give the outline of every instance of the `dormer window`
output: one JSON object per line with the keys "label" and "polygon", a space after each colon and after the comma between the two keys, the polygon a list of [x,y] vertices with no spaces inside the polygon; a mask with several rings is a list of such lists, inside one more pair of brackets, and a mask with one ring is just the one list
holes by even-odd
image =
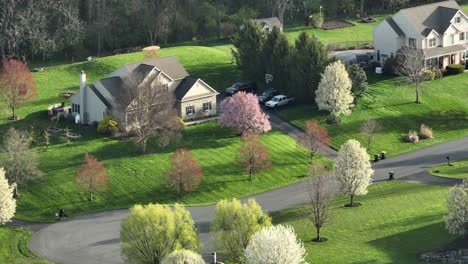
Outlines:
{"label": "dormer window", "polygon": [[456,17],[455,19],[455,23],[461,23],[461,17]]}
{"label": "dormer window", "polygon": [[436,45],[436,38],[433,38],[429,39],[429,47],[435,47]]}

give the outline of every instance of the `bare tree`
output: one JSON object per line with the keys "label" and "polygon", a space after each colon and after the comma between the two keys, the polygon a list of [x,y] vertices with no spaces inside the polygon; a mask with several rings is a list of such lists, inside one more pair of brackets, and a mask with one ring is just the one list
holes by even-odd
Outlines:
{"label": "bare tree", "polygon": [[286,10],[292,7],[294,3],[293,2],[292,0],[274,0],[273,3],[273,15],[275,15],[276,14],[281,22],[284,23],[284,14]]}
{"label": "bare tree", "polygon": [[369,150],[371,149],[371,145],[374,134],[379,132],[383,129],[382,125],[375,120],[376,119],[368,118],[367,120],[363,122],[360,129],[361,133],[367,140],[367,149]]}
{"label": "bare tree", "polygon": [[322,238],[320,232],[322,227],[329,222],[330,218],[331,204],[333,198],[337,193],[337,183],[333,176],[329,174],[325,167],[321,164],[310,165],[309,176],[313,177],[310,181],[308,185],[309,200],[307,210],[308,218],[316,229],[316,238],[312,241],[319,242],[323,242],[327,239]]}
{"label": "bare tree", "polygon": [[414,47],[407,46],[403,47],[397,57],[397,73],[405,77],[409,83],[415,87],[416,97],[415,103],[420,103],[419,94],[421,86],[425,79],[423,72],[425,68],[425,64],[424,55],[421,49],[418,49]]}
{"label": "bare tree", "polygon": [[126,93],[120,98],[121,104],[127,106],[126,111],[128,126],[132,127],[133,132],[136,136],[136,141],[141,147],[142,154],[147,153],[147,142],[152,137],[156,137],[158,145],[165,146],[175,139],[179,139],[183,125],[178,116],[175,107],[175,98],[173,93],[169,92],[165,86],[158,80],[158,76],[149,77],[143,80],[142,76],[132,75],[124,80],[125,89]]}

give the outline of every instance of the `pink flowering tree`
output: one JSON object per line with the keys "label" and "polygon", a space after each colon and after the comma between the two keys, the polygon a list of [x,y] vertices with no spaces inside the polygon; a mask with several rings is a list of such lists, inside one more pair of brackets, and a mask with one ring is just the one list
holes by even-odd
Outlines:
{"label": "pink flowering tree", "polygon": [[246,133],[257,134],[267,132],[272,129],[267,116],[261,109],[257,98],[254,94],[242,92],[239,92],[234,95],[225,99],[221,102],[222,114],[220,118],[220,125],[234,129],[239,133],[248,132]]}

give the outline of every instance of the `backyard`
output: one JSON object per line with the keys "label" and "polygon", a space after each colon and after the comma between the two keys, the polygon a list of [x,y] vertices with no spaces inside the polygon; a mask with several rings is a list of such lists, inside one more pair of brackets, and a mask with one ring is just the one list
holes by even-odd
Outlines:
{"label": "backyard", "polygon": [[363,205],[359,208],[346,208],[342,206],[349,201],[349,197],[338,196],[332,205],[332,219],[329,225],[322,229],[321,234],[330,240],[324,243],[315,243],[310,241],[315,237],[315,229],[308,220],[304,206],[297,207],[278,212],[272,214],[273,223],[292,225],[304,243],[308,253],[307,260],[311,263],[418,263],[417,258],[418,254],[432,251],[439,248],[443,248],[456,238],[448,234],[443,221],[443,217],[446,212],[445,199],[448,188],[401,182],[384,182],[370,187],[368,195],[356,198]]}

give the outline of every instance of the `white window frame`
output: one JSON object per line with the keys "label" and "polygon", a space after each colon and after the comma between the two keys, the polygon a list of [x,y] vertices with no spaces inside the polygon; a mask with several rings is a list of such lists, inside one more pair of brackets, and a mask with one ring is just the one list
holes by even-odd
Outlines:
{"label": "white window frame", "polygon": [[459,16],[455,18],[455,23],[460,23],[461,21],[461,17]]}
{"label": "white window frame", "polygon": [[195,107],[192,105],[188,105],[190,106],[186,106],[186,115],[189,116],[194,115],[195,113]]}
{"label": "white window frame", "polygon": [[465,32],[461,32],[460,34],[459,32],[459,39],[460,41],[464,41],[466,39],[466,35]]}
{"label": "white window frame", "polygon": [[428,47],[433,48],[431,47],[435,47],[437,46],[437,42],[436,38],[432,38],[428,40]]}
{"label": "white window frame", "polygon": [[[212,110],[212,102],[204,102],[203,105],[203,110],[204,112],[208,112]],[[206,107],[207,106],[209,107]]]}
{"label": "white window frame", "polygon": [[449,44],[450,45],[454,45],[455,43],[455,36],[456,35],[453,34],[449,35],[449,42],[448,40]]}

